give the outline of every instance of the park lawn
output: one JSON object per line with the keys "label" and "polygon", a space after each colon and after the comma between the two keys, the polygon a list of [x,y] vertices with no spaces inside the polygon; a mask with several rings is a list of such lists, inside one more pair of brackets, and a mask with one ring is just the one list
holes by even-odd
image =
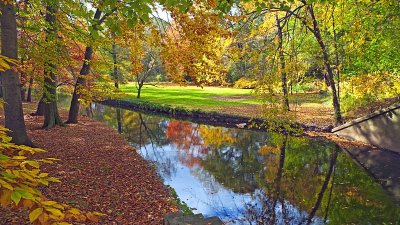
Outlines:
{"label": "park lawn", "polygon": [[207,111],[216,111],[223,107],[231,107],[252,106],[256,107],[262,103],[252,94],[252,90],[221,87],[202,87],[204,88],[193,86],[163,85],[152,86],[154,85],[145,85],[142,89],[140,100],[136,98],[137,90],[134,83],[129,83],[121,86],[120,89],[124,92],[125,96],[123,98],[124,100],[135,101],[144,101],[159,104],[169,105],[177,107],[183,107],[191,109],[201,109]]}
{"label": "park lawn", "polygon": [[[119,87],[124,94],[122,99],[134,102],[141,101],[176,107],[183,107],[189,109],[199,109],[205,111],[213,111],[230,114],[253,117],[263,117],[263,102],[249,89],[241,89],[221,87],[205,87],[170,85],[146,85],[142,88],[141,99],[136,99],[137,91],[135,83],[129,83]],[[316,93],[295,93],[290,96],[291,114],[300,122],[311,124],[326,125],[332,123],[332,110],[330,96]]]}

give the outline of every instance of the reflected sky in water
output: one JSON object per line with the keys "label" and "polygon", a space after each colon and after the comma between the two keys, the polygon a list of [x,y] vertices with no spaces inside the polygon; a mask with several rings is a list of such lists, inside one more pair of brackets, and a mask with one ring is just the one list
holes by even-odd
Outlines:
{"label": "reflected sky in water", "polygon": [[113,108],[95,104],[92,108],[93,117],[106,122],[124,134],[129,143],[135,147],[145,159],[154,163],[165,184],[174,188],[179,198],[192,208],[195,213],[201,213],[207,216],[217,216],[229,224],[384,224],[398,224],[400,220],[400,209],[383,189],[334,144],[321,140],[287,136],[277,133],[270,133],[203,125]]}

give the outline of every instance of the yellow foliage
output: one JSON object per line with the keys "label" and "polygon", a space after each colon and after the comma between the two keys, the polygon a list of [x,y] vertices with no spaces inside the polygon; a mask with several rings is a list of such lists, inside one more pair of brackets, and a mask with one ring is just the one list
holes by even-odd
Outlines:
{"label": "yellow foliage", "polygon": [[14,1],[15,0],[0,0],[6,5],[12,5]]}
{"label": "yellow foliage", "polygon": [[198,84],[224,84],[227,71],[224,56],[228,48],[232,43],[231,33],[220,24],[221,20],[217,13],[213,12],[209,6],[215,3],[211,2],[200,3],[198,2],[185,14],[175,9],[171,9],[174,22],[169,28],[163,40],[163,49],[161,53],[161,57],[164,62],[166,72],[168,73],[168,76],[176,82],[182,83],[186,82],[189,76],[191,81]]}
{"label": "yellow foliage", "polygon": [[382,73],[375,73],[359,75],[347,78],[342,81],[341,87],[342,99],[343,110],[347,111],[353,108],[357,107],[376,101],[387,98],[395,97],[400,94],[400,73],[380,72]]}
{"label": "yellow foliage", "polygon": [[219,127],[214,128],[210,128],[206,126],[200,126],[199,131],[203,140],[204,144],[204,145],[208,146],[212,145],[218,148],[224,144],[231,144],[236,142],[236,138],[232,137],[232,135],[224,130],[223,128]]}
{"label": "yellow foliage", "polygon": [[18,64],[18,60],[8,58],[8,57],[1,55],[0,56],[0,71],[5,71],[11,69],[12,64],[13,65],[17,65]]}
{"label": "yellow foliage", "polygon": [[276,147],[265,145],[257,151],[261,155],[265,155],[263,156],[270,154],[270,153],[274,154],[278,154],[280,151],[280,147]]}
{"label": "yellow foliage", "polygon": [[377,73],[360,75],[348,78],[342,83],[344,83],[342,91],[345,93],[351,93],[357,98],[364,96],[366,94],[370,94],[379,98],[386,98],[395,96],[400,94],[400,74],[390,73]]}

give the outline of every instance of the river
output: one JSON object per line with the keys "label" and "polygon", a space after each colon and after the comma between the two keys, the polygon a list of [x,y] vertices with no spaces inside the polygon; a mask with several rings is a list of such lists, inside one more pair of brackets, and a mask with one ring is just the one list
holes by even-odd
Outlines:
{"label": "river", "polygon": [[153,164],[164,183],[174,189],[181,200],[196,213],[200,213],[207,217],[216,216],[228,224],[396,224],[400,223],[400,207],[384,189],[335,144],[321,139],[313,139],[302,137],[293,137],[278,133],[212,126],[110,107],[99,104],[92,104],[93,118],[105,122],[123,134],[127,141],[147,160]]}

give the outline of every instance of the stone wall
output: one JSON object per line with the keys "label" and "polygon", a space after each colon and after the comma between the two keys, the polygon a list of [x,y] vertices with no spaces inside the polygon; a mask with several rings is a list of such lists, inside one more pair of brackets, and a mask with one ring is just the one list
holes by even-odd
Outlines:
{"label": "stone wall", "polygon": [[333,129],[332,132],[347,139],[360,141],[374,145],[378,147],[391,150],[400,153],[400,102],[386,109],[380,110],[371,114],[367,116],[362,117]]}

